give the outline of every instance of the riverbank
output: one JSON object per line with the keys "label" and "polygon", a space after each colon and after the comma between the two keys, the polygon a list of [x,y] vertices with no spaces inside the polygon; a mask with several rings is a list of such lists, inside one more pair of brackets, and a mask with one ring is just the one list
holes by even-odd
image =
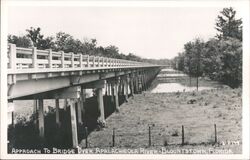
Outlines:
{"label": "riverbank", "polygon": [[[219,89],[205,90],[197,92],[162,93],[155,93],[145,92],[129,99],[128,103],[125,103],[120,106],[120,112],[112,114],[111,116],[106,119],[107,127],[100,131],[93,131],[88,138],[90,148],[97,147],[108,149],[113,145],[112,138],[113,130],[115,127],[115,148],[122,148],[133,149],[140,148],[158,149],[165,147],[168,149],[194,149],[196,150],[203,149],[207,151],[212,150],[216,153],[221,150],[230,153],[241,153],[242,141],[241,133],[242,107],[241,96],[242,90],[241,88],[235,89],[231,89],[227,87],[223,87]],[[181,146],[181,127],[183,124],[185,132],[185,145]],[[149,143],[148,125],[151,125],[151,147],[148,147]],[[215,137],[214,124],[216,124],[218,144],[214,145]],[[81,142],[81,147],[85,147],[84,141]]]}

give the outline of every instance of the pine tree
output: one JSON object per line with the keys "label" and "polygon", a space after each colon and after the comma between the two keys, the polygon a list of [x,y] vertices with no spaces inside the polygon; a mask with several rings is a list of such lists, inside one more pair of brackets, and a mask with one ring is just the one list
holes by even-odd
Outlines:
{"label": "pine tree", "polygon": [[219,14],[216,20],[216,27],[215,27],[218,32],[219,30],[219,34],[217,34],[217,37],[220,39],[226,39],[229,37],[239,39],[241,42],[242,40],[242,21],[241,19],[237,19],[235,18],[236,12],[232,7],[228,8],[224,8],[220,13],[222,14],[220,16]]}

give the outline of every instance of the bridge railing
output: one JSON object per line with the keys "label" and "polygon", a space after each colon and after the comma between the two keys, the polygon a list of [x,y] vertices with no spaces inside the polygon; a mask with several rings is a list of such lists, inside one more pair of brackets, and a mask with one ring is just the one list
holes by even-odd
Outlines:
{"label": "bridge railing", "polygon": [[9,72],[11,72],[23,70],[23,71],[32,69],[38,71],[46,69],[51,69],[68,70],[66,71],[72,70],[88,68],[109,68],[120,67],[143,66],[153,65],[151,64],[134,61],[132,61],[121,59],[116,59],[112,58],[95,56],[83,55],[84,54],[64,53],[63,51],[55,52],[50,49],[46,50],[39,50],[34,47],[32,48],[24,48],[18,47],[14,44],[8,44],[8,68]]}

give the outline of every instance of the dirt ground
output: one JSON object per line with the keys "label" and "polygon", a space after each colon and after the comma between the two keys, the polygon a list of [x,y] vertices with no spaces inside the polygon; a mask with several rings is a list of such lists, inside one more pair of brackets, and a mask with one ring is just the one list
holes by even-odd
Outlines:
{"label": "dirt ground", "polygon": [[[219,89],[205,90],[197,92],[163,93],[151,93],[147,91],[130,98],[128,102],[121,105],[119,113],[114,113],[106,119],[107,127],[99,131],[94,131],[88,136],[89,147],[92,148],[98,147],[106,149],[111,148],[113,144],[112,139],[113,129],[115,129],[115,148],[125,148],[135,149],[139,148],[156,149],[167,149],[177,153],[198,153],[204,150],[204,153],[212,154],[229,153],[242,153],[242,100],[241,96],[242,92],[241,88],[235,89],[231,89],[227,87],[223,87]],[[185,145],[181,145],[182,141],[182,124],[184,128]],[[216,124],[218,144],[214,144],[215,140],[215,133],[214,124]],[[151,127],[151,145],[149,148],[149,124]],[[80,147],[85,148],[85,142],[83,139]],[[185,149],[189,149],[189,151],[185,152]]]}

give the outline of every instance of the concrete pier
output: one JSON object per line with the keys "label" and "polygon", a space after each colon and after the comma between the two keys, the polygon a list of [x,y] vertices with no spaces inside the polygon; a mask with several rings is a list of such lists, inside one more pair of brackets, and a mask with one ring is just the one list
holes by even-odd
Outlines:
{"label": "concrete pier", "polygon": [[39,129],[39,136],[42,138],[44,138],[44,108],[43,99],[39,99],[38,102],[39,106],[38,113]]}

